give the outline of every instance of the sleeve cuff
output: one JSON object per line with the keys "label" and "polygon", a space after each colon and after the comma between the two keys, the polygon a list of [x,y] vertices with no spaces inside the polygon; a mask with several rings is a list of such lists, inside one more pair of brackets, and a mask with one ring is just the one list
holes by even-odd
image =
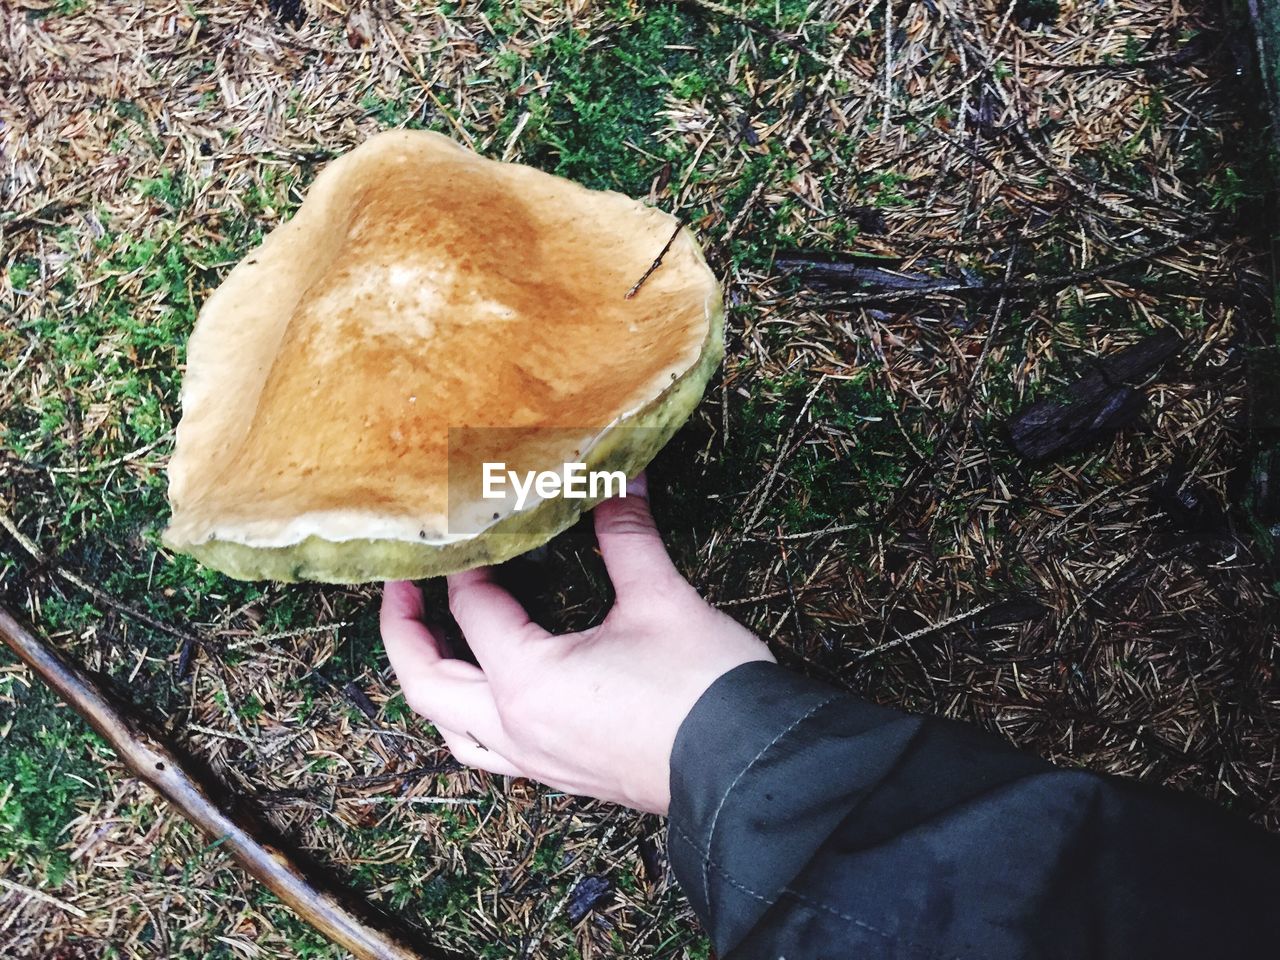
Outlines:
{"label": "sleeve cuff", "polygon": [[874,958],[1078,956],[1262,956],[1242,945],[1275,935],[1273,900],[1280,868],[1274,839],[1185,797],[1077,770],[1063,770],[1011,748],[978,728],[878,707],[767,663],[749,663],[723,674],[701,697],[678,730],[671,757],[670,847],[673,870],[721,956],[826,956],[829,944],[840,943],[842,955]]}
{"label": "sleeve cuff", "polygon": [[[847,813],[850,800],[841,777],[831,778],[823,767],[830,759],[826,751],[814,748],[814,737],[821,729],[820,717],[838,700],[844,721],[860,725],[902,724],[901,736],[909,739],[916,720],[858,701],[831,687],[766,662],[752,662],[735,668],[716,680],[700,698],[679,729],[672,751],[669,835],[673,870],[693,907],[722,951],[740,938],[777,899],[781,890]],[[794,809],[798,797],[804,797],[803,816]],[[802,792],[794,788],[798,776],[807,779]]]}

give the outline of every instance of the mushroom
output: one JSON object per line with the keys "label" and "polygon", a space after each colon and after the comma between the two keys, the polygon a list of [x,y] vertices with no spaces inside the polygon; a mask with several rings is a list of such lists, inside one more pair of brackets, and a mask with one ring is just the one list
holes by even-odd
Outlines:
{"label": "mushroom", "polygon": [[487,160],[441,135],[417,130],[381,133],[324,168],[297,213],[237,265],[205,303],[190,338],[175,449],[168,471],[172,516],[164,543],[236,578],[350,582],[434,576],[507,559],[547,542],[609,491],[604,484],[578,498],[493,483],[499,463],[516,478],[562,471],[568,463],[629,476],[644,467],[694,410],[724,350],[721,290],[693,237],[673,217],[615,192],[595,191],[529,167]]}

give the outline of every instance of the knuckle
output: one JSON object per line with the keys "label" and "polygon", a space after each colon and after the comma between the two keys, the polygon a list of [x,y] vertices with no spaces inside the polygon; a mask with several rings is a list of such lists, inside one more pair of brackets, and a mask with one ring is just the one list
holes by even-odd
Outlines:
{"label": "knuckle", "polygon": [[431,721],[429,704],[418,689],[402,688],[405,702],[414,713]]}
{"label": "knuckle", "polygon": [[465,766],[473,766],[473,759],[468,749],[454,738],[450,737],[445,737],[445,746],[450,756],[459,763]]}
{"label": "knuckle", "polygon": [[627,584],[629,596],[618,597],[617,604],[623,604],[629,599],[634,602],[625,605],[651,615],[657,610],[668,612],[677,609],[683,609],[692,589],[685,579],[674,569],[665,569],[657,568],[644,571],[643,576],[635,578],[635,582]]}
{"label": "knuckle", "polygon": [[658,535],[657,527],[651,516],[645,510],[630,508],[619,513],[612,521],[607,531],[615,535],[653,537]]}
{"label": "knuckle", "polygon": [[536,699],[526,688],[519,687],[503,692],[498,701],[499,713],[505,725],[516,731],[524,728],[528,723],[536,721],[538,714]]}
{"label": "knuckle", "polygon": [[542,736],[542,732],[549,724],[553,724],[559,711],[535,691],[522,690],[503,697],[498,703],[499,718],[506,734],[513,742],[522,745],[537,744]]}

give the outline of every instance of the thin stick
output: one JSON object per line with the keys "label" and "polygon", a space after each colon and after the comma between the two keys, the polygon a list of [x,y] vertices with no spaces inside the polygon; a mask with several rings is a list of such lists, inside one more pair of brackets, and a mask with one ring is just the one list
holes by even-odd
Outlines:
{"label": "thin stick", "polygon": [[792,452],[791,441],[801,421],[807,412],[817,393],[828,378],[828,374],[822,374],[808,395],[782,443],[778,446],[778,452],[764,485],[763,490],[758,499],[750,517],[745,526],[745,530],[749,532],[753,529],[768,499],[779,470],[783,462]]}
{"label": "thin stick", "polygon": [[997,294],[1002,296],[1054,292],[1069,287],[1087,284],[1104,279],[1111,279],[1113,275],[1133,267],[1148,264],[1186,244],[1203,238],[1211,232],[1211,226],[1175,237],[1167,242],[1109,263],[1102,264],[1096,267],[1033,280],[1011,281],[1007,272],[1004,282],[986,284],[957,280],[922,281],[911,287],[868,293],[855,293],[839,300],[823,301],[814,305],[833,310],[850,309],[868,303],[880,303],[918,298],[934,295],[950,295],[959,296],[970,294],[989,296]]}
{"label": "thin stick", "polygon": [[665,256],[683,227],[682,223],[677,221],[675,228],[666,243],[657,256],[644,273],[625,295],[624,299],[632,299],[648,279],[661,265]]}
{"label": "thin stick", "polygon": [[893,94],[893,39],[894,29],[892,0],[885,0],[884,25],[885,29],[884,40],[885,68],[883,117],[880,134],[882,140],[887,140],[891,117]]}
{"label": "thin stick", "polygon": [[38,889],[15,882],[0,875],[0,886],[11,891],[22,894],[63,910],[80,919],[85,919],[89,916],[85,911],[75,906]]}
{"label": "thin stick", "polygon": [[448,110],[440,99],[415,67],[390,26],[386,26],[384,32],[398,52],[405,66],[424,93],[433,103],[470,149],[475,150],[475,143],[465,128]]}
{"label": "thin stick", "polygon": [[106,605],[152,628],[183,640],[199,642],[194,635],[165,623],[126,603],[84,580],[72,571],[58,564],[18,528],[16,524],[4,511],[0,509],[0,526],[39,564],[48,565],[51,570],[71,584],[88,593]]}
{"label": "thin stick", "polygon": [[859,663],[877,655],[971,618],[995,605],[995,601],[989,601],[956,615],[950,616],[909,633],[880,644],[870,649],[857,652],[852,662]]}
{"label": "thin stick", "polygon": [[315,887],[282,850],[258,840],[245,824],[237,821],[217,805],[203,785],[183,766],[179,758],[150,731],[112,702],[92,679],[15,619],[6,609],[0,607],[0,636],[29,667],[104,738],[130,770],[159,793],[184,816],[226,849],[244,868],[306,922],[360,960],[427,960],[427,956],[387,933],[369,926],[330,894]]}

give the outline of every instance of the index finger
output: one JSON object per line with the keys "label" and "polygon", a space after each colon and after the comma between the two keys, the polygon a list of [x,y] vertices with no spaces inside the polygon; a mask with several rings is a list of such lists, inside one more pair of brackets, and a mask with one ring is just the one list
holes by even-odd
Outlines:
{"label": "index finger", "polygon": [[380,631],[388,658],[409,706],[439,725],[456,730],[472,730],[497,742],[501,728],[492,694],[483,672],[472,664],[446,657],[440,635],[422,622],[423,604],[421,592],[412,582],[392,581],[385,584],[380,614]]}
{"label": "index finger", "polygon": [[492,568],[482,567],[451,575],[447,579],[450,609],[480,665],[487,669],[490,664],[514,653],[519,641],[536,636],[547,636],[546,632],[532,621],[522,605],[504,588],[495,581]]}

